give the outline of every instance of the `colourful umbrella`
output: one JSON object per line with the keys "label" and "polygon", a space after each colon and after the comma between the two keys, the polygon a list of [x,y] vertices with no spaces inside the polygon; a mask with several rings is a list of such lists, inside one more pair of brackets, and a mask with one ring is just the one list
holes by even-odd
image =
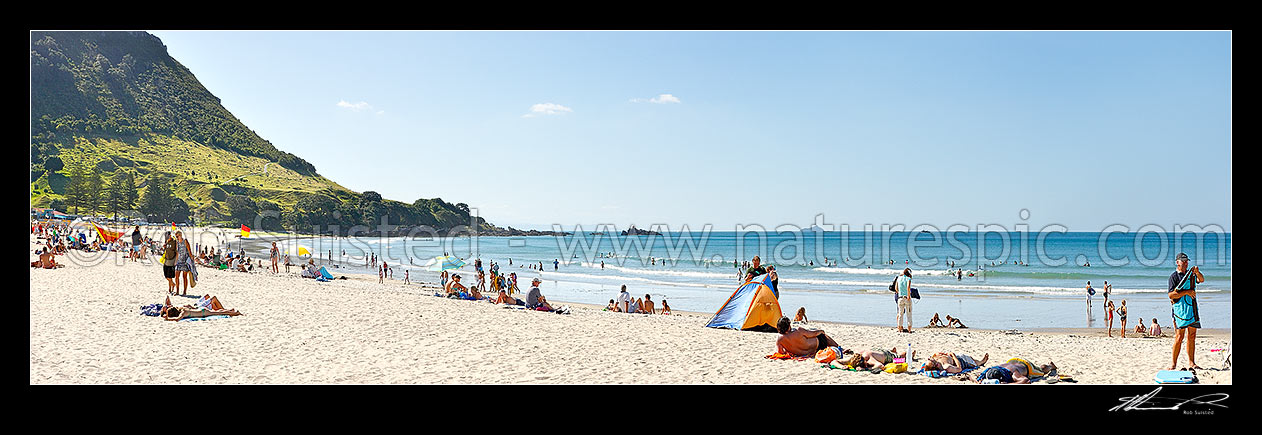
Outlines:
{"label": "colourful umbrella", "polygon": [[453,256],[439,256],[430,260],[426,265],[427,270],[432,271],[445,271],[447,270],[458,269],[466,264],[463,260]]}
{"label": "colourful umbrella", "polygon": [[297,245],[294,247],[286,247],[285,253],[290,254],[296,250],[298,256],[310,256],[311,252],[309,248],[301,245]]}

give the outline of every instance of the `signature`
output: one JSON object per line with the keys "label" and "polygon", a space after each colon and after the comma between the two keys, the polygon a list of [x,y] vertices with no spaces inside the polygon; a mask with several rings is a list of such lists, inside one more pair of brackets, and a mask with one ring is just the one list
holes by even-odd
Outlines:
{"label": "signature", "polygon": [[[1160,392],[1163,387],[1159,387],[1150,393],[1141,396],[1123,397],[1118,399],[1123,402],[1109,410],[1112,411],[1151,410],[1178,410],[1181,406],[1189,404],[1196,405],[1207,405],[1227,408],[1225,405],[1218,403],[1230,397],[1225,393],[1212,393],[1185,400],[1181,399],[1157,397],[1156,394]],[[1152,405],[1172,405],[1172,406],[1150,406]]]}

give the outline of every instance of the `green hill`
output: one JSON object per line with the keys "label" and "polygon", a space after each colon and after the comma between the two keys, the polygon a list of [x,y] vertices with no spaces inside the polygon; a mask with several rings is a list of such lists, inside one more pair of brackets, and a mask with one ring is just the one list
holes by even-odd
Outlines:
{"label": "green hill", "polygon": [[[66,199],[70,167],[88,167],[107,179],[117,171],[133,171],[136,188],[142,193],[153,180],[169,180],[175,197],[185,202],[198,222],[231,223],[233,214],[251,208],[278,209],[282,216],[266,226],[307,231],[312,224],[375,225],[379,216],[388,216],[390,225],[430,225],[445,229],[470,223],[468,205],[448,203],[440,199],[421,199],[408,203],[384,199],[372,192],[357,193],[319,175],[312,164],[293,154],[280,150],[240,122],[181,64],[170,56],[159,38],[144,32],[31,32],[31,203],[42,208]],[[237,200],[231,208],[228,199],[238,195],[251,199],[248,203]],[[479,219],[480,228],[493,232],[501,230]]]}

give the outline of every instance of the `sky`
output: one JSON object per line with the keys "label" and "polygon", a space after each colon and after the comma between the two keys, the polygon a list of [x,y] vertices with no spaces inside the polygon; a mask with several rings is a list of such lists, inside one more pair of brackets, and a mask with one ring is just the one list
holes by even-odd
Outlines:
{"label": "sky", "polygon": [[809,225],[822,213],[826,224],[865,225],[967,225],[1062,225],[1073,231],[1099,231],[1118,223],[1134,231],[1145,225],[1217,225],[1231,231],[1231,36],[1230,32],[477,32],[470,31],[336,32],[152,31],[232,114],[276,146],[310,161],[320,174],[358,192],[370,190],[403,202],[435,197],[468,204],[494,225],[541,229],[601,224],[703,228],[729,232],[739,225]]}

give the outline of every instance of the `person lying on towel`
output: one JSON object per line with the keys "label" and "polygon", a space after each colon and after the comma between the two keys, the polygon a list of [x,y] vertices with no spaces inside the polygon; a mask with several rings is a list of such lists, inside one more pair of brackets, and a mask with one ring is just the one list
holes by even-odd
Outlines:
{"label": "person lying on towel", "polygon": [[207,295],[198,300],[197,304],[180,306],[172,306],[168,295],[163,307],[163,319],[170,321],[176,321],[188,318],[201,318],[219,315],[238,316],[243,314],[234,309],[224,309],[223,306],[216,297]]}
{"label": "person lying on towel", "polygon": [[1057,368],[1053,362],[1036,367],[1024,359],[1014,358],[1002,364],[985,369],[981,374],[979,374],[975,381],[979,383],[992,379],[998,379],[999,383],[1006,384],[1012,383],[1017,384],[1029,384],[1031,377],[1039,377],[1053,373]]}
{"label": "person lying on towel", "polygon": [[894,363],[894,358],[907,358],[906,351],[900,352],[895,349],[888,350],[879,349],[856,351],[852,357],[846,363],[846,365],[857,368],[884,370],[884,365]]}
{"label": "person lying on towel", "polygon": [[826,335],[823,331],[803,328],[791,328],[792,322],[788,317],[781,317],[777,324],[777,331],[781,334],[777,339],[776,343],[777,353],[806,357],[813,357],[818,351],[835,346],[840,346],[834,340]]}
{"label": "person lying on towel", "polygon": [[989,358],[988,353],[984,355],[980,362],[968,355],[945,352],[940,352],[931,355],[921,369],[925,371],[934,371],[943,370],[950,374],[960,373],[960,372],[985,365]]}

